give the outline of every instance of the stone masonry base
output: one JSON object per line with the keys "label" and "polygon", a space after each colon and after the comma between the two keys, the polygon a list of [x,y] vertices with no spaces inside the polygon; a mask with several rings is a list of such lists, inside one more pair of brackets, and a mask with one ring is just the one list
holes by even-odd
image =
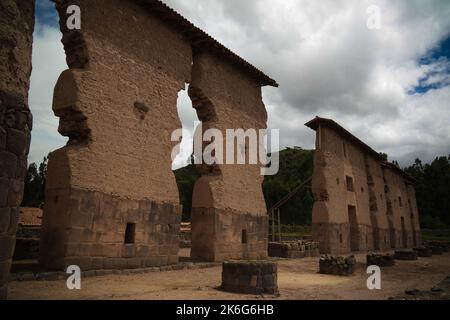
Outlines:
{"label": "stone masonry base", "polygon": [[199,208],[192,208],[192,240],[191,259],[198,261],[202,261],[221,262],[227,260],[255,260],[268,258],[268,215],[258,216],[236,212],[215,209]]}
{"label": "stone masonry base", "polygon": [[178,263],[179,237],[181,218],[181,206],[176,206],[169,203],[159,203],[148,200],[139,201],[127,199],[98,192],[76,189],[69,190],[47,190],[40,249],[40,263],[42,269],[50,271],[64,271],[68,265],[79,265],[82,271],[108,269],[127,269],[164,266]]}

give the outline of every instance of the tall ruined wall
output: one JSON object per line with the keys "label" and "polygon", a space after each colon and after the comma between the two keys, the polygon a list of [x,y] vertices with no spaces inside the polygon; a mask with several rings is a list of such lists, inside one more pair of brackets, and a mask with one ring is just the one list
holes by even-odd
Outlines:
{"label": "tall ruined wall", "polygon": [[[328,253],[342,253],[349,252],[354,246],[359,250],[368,250],[372,248],[373,244],[369,206],[369,191],[367,187],[367,176],[364,153],[341,136],[326,126],[319,126],[317,133],[317,143],[314,163],[313,192],[315,200],[313,211],[313,238],[321,242],[321,252]],[[349,215],[350,207],[354,208],[356,216],[352,224]],[[347,185],[349,177],[352,181],[354,191],[348,191]]]}
{"label": "tall ruined wall", "polygon": [[389,168],[384,170],[384,174],[386,182],[386,195],[389,207],[393,209],[388,213],[391,220],[394,230],[392,230],[391,241],[395,239],[395,247],[406,248],[416,246],[418,243],[415,229],[420,230],[420,228],[414,217],[411,217],[411,212],[408,204],[415,202],[415,198],[413,199],[410,198],[411,194],[408,191],[409,188],[403,178],[393,170]]}
{"label": "tall ruined wall", "polygon": [[[260,172],[261,165],[201,165],[199,169],[202,175],[195,185],[193,199],[192,222],[192,257],[196,259],[215,261],[221,261],[226,259],[263,258],[267,256],[267,234],[268,230],[265,200],[262,191],[263,177]],[[193,70],[189,93],[205,131],[211,128],[220,130],[225,138],[225,129],[266,129],[267,115],[262,99],[260,84],[253,80],[231,65],[208,53],[200,53],[194,56]],[[247,150],[249,146],[241,146]]]}
{"label": "tall ruined wall", "polygon": [[19,206],[22,200],[30,139],[30,132],[32,128],[32,119],[28,104],[29,79],[31,71],[32,36],[34,28],[34,0],[1,0],[0,5],[0,300],[7,297],[7,284],[15,243],[15,236],[17,228],[19,215]]}
{"label": "tall ruined wall", "polygon": [[[69,69],[63,72],[55,88],[53,106],[54,114],[60,118],[59,132],[70,138],[67,146],[52,153],[49,160],[48,175],[41,245],[40,263],[48,269],[60,269],[69,264],[79,264],[83,269],[122,268],[170,264],[178,262],[178,235],[181,211],[177,186],[171,167],[171,154],[174,144],[170,140],[172,131],[181,127],[177,112],[177,94],[190,79],[192,59],[191,46],[181,35],[133,1],[107,0],[80,0],[76,1],[57,1]],[[66,4],[77,4],[81,8],[82,20],[81,30],[66,30]]]}
{"label": "tall ruined wall", "polygon": [[369,207],[371,218],[373,234],[374,250],[385,250],[391,248],[389,230],[389,223],[387,213],[385,190],[384,185],[385,187],[383,172],[378,159],[376,159],[370,155],[366,155],[366,164],[368,179],[367,177],[369,193]]}
{"label": "tall ruined wall", "polygon": [[414,235],[413,241],[415,246],[421,246],[422,244],[421,230],[420,223],[418,206],[417,205],[416,194],[415,190],[414,185],[410,184],[407,184],[408,203],[408,207],[410,211],[411,222],[413,231],[413,237]]}

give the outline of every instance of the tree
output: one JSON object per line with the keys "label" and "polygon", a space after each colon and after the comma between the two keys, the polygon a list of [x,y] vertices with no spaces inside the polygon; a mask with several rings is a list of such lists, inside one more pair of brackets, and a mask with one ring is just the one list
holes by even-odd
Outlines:
{"label": "tree", "polygon": [[39,164],[39,169],[35,163],[30,164],[28,168],[24,184],[24,195],[22,203],[22,206],[27,207],[42,207],[44,201],[45,193],[45,185],[46,179],[48,158],[44,157],[43,161]]}

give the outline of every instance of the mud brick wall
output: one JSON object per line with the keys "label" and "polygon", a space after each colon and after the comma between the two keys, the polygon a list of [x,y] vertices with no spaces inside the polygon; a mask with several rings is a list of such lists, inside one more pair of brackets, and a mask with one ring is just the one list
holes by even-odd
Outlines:
{"label": "mud brick wall", "polygon": [[[313,189],[315,201],[313,209],[313,226],[312,231],[314,240],[321,243],[321,253],[346,253],[352,251],[352,244],[359,250],[371,250],[373,246],[373,235],[369,207],[369,193],[364,153],[347,141],[337,133],[327,127],[320,127],[317,132],[317,143],[314,164]],[[349,222],[349,206],[355,207],[356,217],[353,225]],[[347,176],[353,180],[353,191],[347,191]]]}
{"label": "mud brick wall", "polygon": [[[191,78],[192,50],[190,44],[179,33],[134,1],[106,0],[81,0],[77,1],[56,1],[69,69],[62,73],[54,90],[53,111],[60,118],[59,133],[70,138],[67,146],[50,154],[40,253],[40,262],[46,269],[60,269],[69,264],[79,264],[84,269],[115,268],[173,264],[177,262],[179,224],[181,215],[177,185],[171,167],[171,153],[175,143],[170,141],[172,131],[182,127],[177,112],[177,95]],[[82,13],[82,30],[66,30],[66,8],[68,4],[78,4]],[[125,244],[126,229],[134,224],[134,244]]]}
{"label": "mud brick wall", "polygon": [[[260,173],[261,165],[224,165],[216,164],[211,166],[199,165],[200,177],[194,188],[192,218],[192,258],[209,261],[222,261],[226,259],[250,259],[267,257],[268,220],[266,206],[261,186],[264,178]],[[199,118],[203,123],[203,131],[213,128],[221,131],[226,138],[226,129],[266,129],[267,115],[262,98],[260,84],[233,66],[208,53],[198,53],[194,56],[192,80],[188,91]],[[248,157],[248,145],[236,147],[245,149]],[[224,156],[227,144],[224,143]]]}
{"label": "mud brick wall", "polygon": [[7,297],[7,284],[15,242],[15,236],[18,224],[19,208],[23,196],[24,180],[26,173],[31,129],[32,131],[32,118],[28,105],[29,78],[31,73],[32,36],[34,28],[34,0],[1,0],[0,5],[0,300]]}
{"label": "mud brick wall", "polygon": [[269,262],[263,261],[255,262],[251,261],[245,262],[240,262],[228,261],[223,263],[222,278],[222,284],[221,289],[228,292],[251,294],[278,294],[277,269],[277,262]]}
{"label": "mud brick wall", "polygon": [[384,186],[384,180],[383,171],[377,159],[370,155],[366,155],[366,159],[367,181],[369,193],[369,208],[372,226],[373,236],[373,250],[386,250],[391,248],[390,237],[389,232],[390,228],[387,213],[386,215],[387,209],[386,198]]}
{"label": "mud brick wall", "polygon": [[405,173],[382,160],[379,154],[352,135],[332,120],[319,118],[305,124],[316,131],[316,149],[314,163],[313,192],[315,201],[313,209],[313,239],[320,242],[321,253],[341,254],[353,251],[384,250],[391,248],[412,247],[421,244],[417,205],[412,180]]}
{"label": "mud brick wall", "polygon": [[420,231],[420,227],[417,219],[418,215],[417,208],[412,207],[416,200],[415,199],[415,195],[408,191],[412,186],[409,184],[393,170],[385,167],[384,172],[386,197],[389,209],[388,212],[388,218],[391,222],[393,229],[391,229],[391,243],[395,240],[393,248],[411,248],[421,244],[420,238],[418,236],[417,231]]}

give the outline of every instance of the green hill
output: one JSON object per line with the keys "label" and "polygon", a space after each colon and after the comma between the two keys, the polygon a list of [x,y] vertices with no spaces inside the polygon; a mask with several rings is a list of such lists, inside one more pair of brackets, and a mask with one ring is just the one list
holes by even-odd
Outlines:
{"label": "green hill", "polygon": [[[280,168],[278,174],[274,176],[266,176],[263,185],[263,190],[268,210],[297,186],[312,176],[313,164],[313,151],[309,150],[294,149],[288,148],[280,152]],[[284,206],[281,208],[282,224],[299,225],[309,225],[311,222],[311,216],[313,200],[309,189],[303,189]],[[192,193],[194,185],[199,175],[194,165],[188,165],[190,166],[174,171],[180,192],[180,198],[183,205],[183,220],[188,220],[190,216],[190,210],[192,203]]]}

